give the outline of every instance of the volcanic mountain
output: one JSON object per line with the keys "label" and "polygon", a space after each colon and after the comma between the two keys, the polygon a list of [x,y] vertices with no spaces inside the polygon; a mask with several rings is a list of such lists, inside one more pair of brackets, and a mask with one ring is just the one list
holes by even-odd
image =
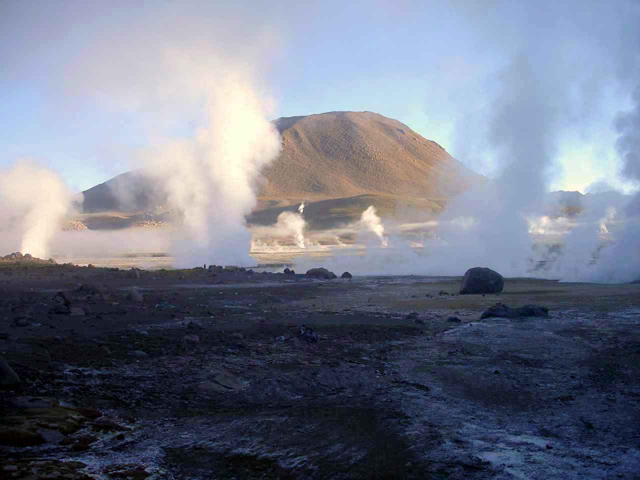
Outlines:
{"label": "volcanic mountain", "polygon": [[[327,211],[332,210],[336,199],[344,212],[351,206],[359,210],[361,203],[378,204],[385,211],[398,204],[414,206],[438,211],[450,199],[485,178],[468,169],[450,155],[437,143],[425,138],[400,122],[372,112],[331,112],[305,116],[279,118],[273,122],[282,136],[283,147],[279,157],[263,171],[263,180],[259,186],[258,207],[249,220],[259,223],[269,223],[283,209],[305,200],[310,204],[325,205]],[[141,212],[163,203],[163,199],[155,197],[153,186],[137,171],[123,174],[84,192],[84,209],[85,213],[113,211]]]}

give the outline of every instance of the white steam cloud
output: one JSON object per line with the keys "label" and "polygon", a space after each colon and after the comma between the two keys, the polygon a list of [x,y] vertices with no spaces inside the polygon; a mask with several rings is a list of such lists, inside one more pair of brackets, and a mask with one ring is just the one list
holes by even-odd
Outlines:
{"label": "white steam cloud", "polygon": [[41,258],[47,258],[50,254],[50,246],[54,237],[61,229],[63,221],[70,211],[72,204],[72,195],[62,180],[52,171],[29,162],[20,162],[11,168],[0,172],[0,210],[7,221],[8,232],[3,232],[10,237],[19,237],[19,252]]}
{"label": "white steam cloud", "polygon": [[[244,6],[200,1],[162,2],[152,7],[117,0],[111,3],[91,2],[40,9],[16,8],[15,15],[28,25],[38,39],[15,42],[26,52],[30,46],[45,58],[47,45],[57,45],[52,54],[57,60],[47,72],[49,86],[58,97],[68,99],[71,106],[87,102],[123,121],[132,121],[131,130],[142,150],[131,149],[123,169],[141,168],[140,174],[151,178],[158,198],[167,198],[170,209],[176,216],[170,251],[179,267],[206,263],[246,265],[255,263],[249,255],[251,238],[244,219],[256,204],[255,190],[262,168],[276,157],[281,148],[279,134],[268,119],[274,109],[270,98],[259,81],[278,53],[278,39],[264,17]],[[135,199],[138,192],[118,191],[123,200]],[[25,53],[35,71],[39,66]]]}
{"label": "white steam cloud", "polygon": [[254,189],[262,168],[276,157],[281,147],[277,129],[266,119],[264,103],[244,78],[233,77],[222,83],[214,82],[205,93],[208,97],[208,125],[199,130],[195,138],[174,142],[162,147],[154,156],[150,170],[156,183],[166,191],[169,205],[180,215],[181,227],[177,230],[172,249],[178,265],[187,266],[202,263],[245,265],[254,263],[249,255],[251,236],[245,224],[245,216],[250,213],[256,202]]}
{"label": "white steam cloud", "polygon": [[306,223],[303,217],[299,214],[284,211],[278,217],[275,229],[278,231],[293,234],[297,248],[305,248],[305,237],[304,232],[306,227]]}
{"label": "white steam cloud", "polygon": [[382,247],[388,247],[388,240],[384,233],[385,233],[381,218],[377,214],[376,208],[372,205],[371,205],[362,213],[360,221],[363,226],[371,232],[375,234],[379,239]]}

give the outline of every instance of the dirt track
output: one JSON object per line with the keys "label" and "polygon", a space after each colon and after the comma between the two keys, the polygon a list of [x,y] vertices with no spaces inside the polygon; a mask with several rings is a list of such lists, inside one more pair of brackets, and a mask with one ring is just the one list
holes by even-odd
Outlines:
{"label": "dirt track", "polygon": [[[501,296],[455,296],[460,279],[416,277],[355,278],[350,281],[313,281],[297,276],[194,270],[135,272],[65,266],[20,267],[1,265],[0,356],[8,361],[23,381],[17,388],[4,390],[0,431],[0,478],[44,478],[40,472],[66,474],[68,478],[478,478],[640,478],[640,285],[604,286],[521,279],[507,280]],[[499,301],[515,306],[534,302],[550,307],[551,318],[478,320],[483,309]],[[51,298],[62,290],[80,315],[49,313],[59,304]],[[301,324],[313,327],[319,336],[318,343],[307,343],[296,335]],[[461,323],[447,321],[452,315],[461,318]],[[130,294],[135,285],[141,298]]]}

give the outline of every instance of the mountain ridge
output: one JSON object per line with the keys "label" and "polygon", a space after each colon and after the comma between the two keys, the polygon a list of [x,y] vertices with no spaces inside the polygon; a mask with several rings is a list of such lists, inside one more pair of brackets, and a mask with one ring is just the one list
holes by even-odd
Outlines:
{"label": "mountain ridge", "polygon": [[[452,198],[485,178],[466,167],[451,156],[437,143],[422,136],[403,123],[373,112],[338,112],[279,118],[273,121],[281,136],[283,145],[281,153],[263,172],[258,194],[258,209],[291,204],[304,199],[311,201],[373,195],[445,200]],[[84,192],[83,208],[86,213],[109,211],[133,211],[148,210],[164,202],[142,170],[123,173]]]}

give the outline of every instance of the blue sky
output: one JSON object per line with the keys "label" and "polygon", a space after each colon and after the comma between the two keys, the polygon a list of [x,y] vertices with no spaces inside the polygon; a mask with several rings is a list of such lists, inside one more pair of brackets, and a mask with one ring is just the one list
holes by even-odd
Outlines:
{"label": "blue sky", "polygon": [[[478,7],[475,2],[415,2],[411,1],[333,2],[311,5],[300,2],[248,2],[239,7],[232,2],[201,2],[141,1],[133,8],[131,2],[24,2],[6,0],[0,7],[0,166],[9,166],[20,157],[29,157],[58,171],[73,190],[82,190],[135,166],[136,151],[152,145],[159,136],[190,136],[199,125],[198,100],[183,92],[159,94],[166,71],[152,65],[157,51],[168,47],[206,58],[218,54],[236,64],[248,63],[262,92],[273,100],[272,118],[339,110],[372,111],[400,120],[423,135],[434,140],[471,168],[490,176],[499,175],[500,165],[491,132],[498,101],[503,97],[501,74],[515,56],[524,54],[535,70],[535,80],[553,78],[559,85],[544,115],[530,121],[549,123],[550,160],[541,167],[550,170],[548,189],[582,190],[602,178],[617,188],[631,189],[635,186],[619,178],[613,121],[617,113],[629,107],[630,79],[636,71],[637,55],[628,52],[625,35],[633,36],[638,17],[637,2],[621,0],[602,10],[598,2],[566,2],[565,6],[489,1]],[[536,129],[523,117],[517,136]]]}

